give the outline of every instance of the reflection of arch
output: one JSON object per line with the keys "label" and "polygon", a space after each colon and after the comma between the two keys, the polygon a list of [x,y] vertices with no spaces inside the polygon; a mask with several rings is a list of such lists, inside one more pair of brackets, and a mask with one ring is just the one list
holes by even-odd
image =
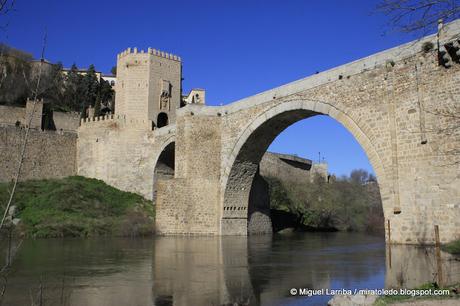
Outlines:
{"label": "reflection of arch", "polygon": [[165,126],[168,125],[169,121],[168,120],[168,115],[166,113],[162,112],[158,114],[157,121],[157,127],[160,128]]}
{"label": "reflection of arch", "polygon": [[[193,237],[181,236],[173,237],[157,237],[154,242],[155,251],[153,256],[152,269],[155,284],[152,293],[156,303],[153,305],[183,305],[185,300],[190,305],[260,305],[253,302],[259,300],[253,293],[249,272],[248,253],[248,239],[241,237],[227,237],[223,239],[216,239],[198,235]],[[200,283],[192,284],[191,290],[182,290],[191,286],[190,279],[198,279],[207,284],[204,288]],[[189,264],[197,261],[198,256],[201,264]]]}
{"label": "reflection of arch", "polygon": [[247,125],[239,137],[229,157],[225,162],[222,180],[223,195],[221,234],[246,234],[249,197],[254,177],[257,171],[260,160],[273,140],[286,128],[296,122],[317,115],[328,115],[343,125],[357,140],[365,152],[376,174],[381,189],[385,188],[385,180],[383,164],[370,140],[360,126],[346,113],[332,105],[316,101],[290,101],[276,105],[262,113]]}
{"label": "reflection of arch", "polygon": [[156,185],[158,179],[169,179],[174,177],[175,167],[175,144],[174,140],[170,141],[162,150],[156,162],[154,170],[153,185],[153,201],[157,200],[156,199],[157,188]]}

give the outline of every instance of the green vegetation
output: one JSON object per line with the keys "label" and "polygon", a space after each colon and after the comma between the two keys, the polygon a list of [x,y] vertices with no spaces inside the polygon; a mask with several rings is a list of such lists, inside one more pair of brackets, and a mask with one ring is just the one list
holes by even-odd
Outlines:
{"label": "green vegetation", "polygon": [[396,295],[380,296],[373,305],[381,306],[390,305],[396,303],[413,301],[428,300],[432,300],[455,299],[459,299],[455,288],[458,288],[460,284],[457,284],[450,286],[440,288],[436,283],[427,283],[412,289],[421,290],[431,290],[448,289],[450,293],[449,295],[428,295],[422,296],[400,295]]}
{"label": "green vegetation", "polygon": [[354,170],[349,177],[344,177],[337,179],[332,179],[328,182],[324,177],[317,176],[312,182],[282,182],[275,178],[264,178],[269,182],[270,194],[270,205],[272,209],[289,212],[299,217],[301,225],[311,229],[334,229],[348,231],[382,232],[384,223],[382,206],[378,187],[374,177],[363,170]]}
{"label": "green vegetation", "polygon": [[33,98],[35,95],[38,77],[40,76],[40,81],[37,93],[37,97],[46,101],[46,107],[45,112],[60,111],[76,111],[81,112],[84,117],[87,107],[92,105],[95,109],[95,115],[100,115],[102,106],[106,104],[113,99],[114,93],[109,83],[102,79],[98,80],[94,65],[90,65],[82,74],[74,63],[71,68],[67,73],[63,73],[63,68],[61,63],[52,64],[46,61],[34,61],[31,54],[21,51],[0,43],[0,69],[3,73],[0,76],[0,104],[15,106],[24,106],[27,98]]}
{"label": "green vegetation", "polygon": [[[62,179],[36,180],[20,182],[13,201],[16,211],[14,217],[21,220],[17,229],[21,234],[30,237],[82,237],[106,235],[128,236],[152,234],[154,229],[154,211],[152,202],[146,200],[142,197],[132,193],[124,192],[110,186],[99,180],[75,176]],[[3,207],[7,201],[9,184],[2,183],[0,187],[0,202]]]}
{"label": "green vegetation", "polygon": [[442,246],[442,250],[452,254],[460,254],[460,240],[456,240]]}

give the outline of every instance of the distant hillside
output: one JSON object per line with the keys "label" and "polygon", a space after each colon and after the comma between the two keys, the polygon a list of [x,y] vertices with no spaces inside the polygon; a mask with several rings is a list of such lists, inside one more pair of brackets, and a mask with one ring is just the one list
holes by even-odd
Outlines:
{"label": "distant hillside", "polygon": [[[319,230],[326,231],[335,230],[369,232],[382,234],[384,230],[384,222],[383,211],[378,184],[374,181],[368,181],[368,177],[374,178],[363,170],[354,170],[350,176],[326,181],[324,177],[318,176],[311,181],[301,180],[297,182],[283,180],[281,176],[263,178],[268,182],[270,194],[270,204],[275,230],[287,227],[293,227],[299,230]],[[282,221],[278,226],[276,216],[282,216]],[[290,215],[292,220],[287,220]]]}

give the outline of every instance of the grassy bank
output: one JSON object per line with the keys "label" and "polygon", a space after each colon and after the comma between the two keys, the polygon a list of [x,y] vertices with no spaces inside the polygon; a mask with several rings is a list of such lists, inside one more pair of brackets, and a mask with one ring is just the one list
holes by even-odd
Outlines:
{"label": "grassy bank", "polygon": [[[136,194],[121,191],[106,184],[99,180],[75,176],[62,179],[38,180],[27,181],[19,183],[13,202],[16,209],[14,217],[21,220],[16,229],[20,234],[29,237],[83,237],[107,235],[122,236],[145,235],[153,233],[154,225],[154,210],[151,202]],[[0,188],[0,202],[3,210],[9,195],[10,184],[1,183]]]}
{"label": "grassy bank", "polygon": [[456,240],[456,241],[451,242],[442,246],[442,250],[449,253],[453,254],[460,255],[460,240]]}

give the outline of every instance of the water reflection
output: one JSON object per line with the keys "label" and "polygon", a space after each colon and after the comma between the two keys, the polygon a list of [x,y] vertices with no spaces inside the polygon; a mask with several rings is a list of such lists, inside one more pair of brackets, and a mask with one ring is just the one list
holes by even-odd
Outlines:
{"label": "water reflection", "polygon": [[335,289],[344,288],[382,288],[385,269],[384,242],[382,238],[357,234],[352,235],[345,233],[318,233],[316,234],[295,234],[289,237],[283,237],[275,236],[272,240],[260,237],[253,241],[252,236],[249,242],[250,254],[250,273],[256,296],[262,305],[277,305],[288,302],[294,305],[325,305],[330,298],[326,296],[306,298],[290,297],[289,288],[331,288]]}
{"label": "water reflection", "polygon": [[[3,305],[31,305],[31,300],[38,297],[41,283],[44,305],[220,305],[235,303],[253,305],[324,305],[330,297],[290,297],[289,288],[376,288],[404,286],[412,287],[432,279],[435,268],[434,254],[431,249],[402,246],[392,247],[392,267],[385,259],[385,246],[383,238],[345,233],[313,234],[295,234],[288,236],[228,237],[158,237],[151,239],[46,240],[26,241],[15,261]],[[444,269],[449,282],[460,277],[460,263],[444,254]],[[426,269],[432,266],[434,270]]]}
{"label": "water reflection", "polygon": [[153,265],[154,293],[156,302],[161,301],[160,305],[166,305],[166,301],[172,301],[174,305],[219,305],[234,302],[247,303],[254,300],[253,292],[248,272],[248,246],[247,239],[243,237],[227,237],[223,239],[218,239],[211,237],[179,237],[175,238],[165,237],[156,238]]}
{"label": "water reflection", "polygon": [[[436,257],[435,247],[419,247],[415,246],[409,247],[401,245],[395,245],[386,248],[386,256],[387,254],[385,285],[386,288],[413,288],[425,283],[431,283],[438,282],[438,269]],[[460,258],[441,251],[442,280],[447,284],[453,284],[460,282]]]}
{"label": "water reflection", "polygon": [[[48,240],[25,241],[15,260],[9,279],[5,299],[3,305],[32,305],[32,301],[38,302],[42,295],[43,305],[151,305],[151,272],[149,268],[151,264],[152,244],[149,240],[125,240],[115,239],[85,240],[75,239],[57,240],[52,239]],[[40,294],[40,285],[43,289]]]}

